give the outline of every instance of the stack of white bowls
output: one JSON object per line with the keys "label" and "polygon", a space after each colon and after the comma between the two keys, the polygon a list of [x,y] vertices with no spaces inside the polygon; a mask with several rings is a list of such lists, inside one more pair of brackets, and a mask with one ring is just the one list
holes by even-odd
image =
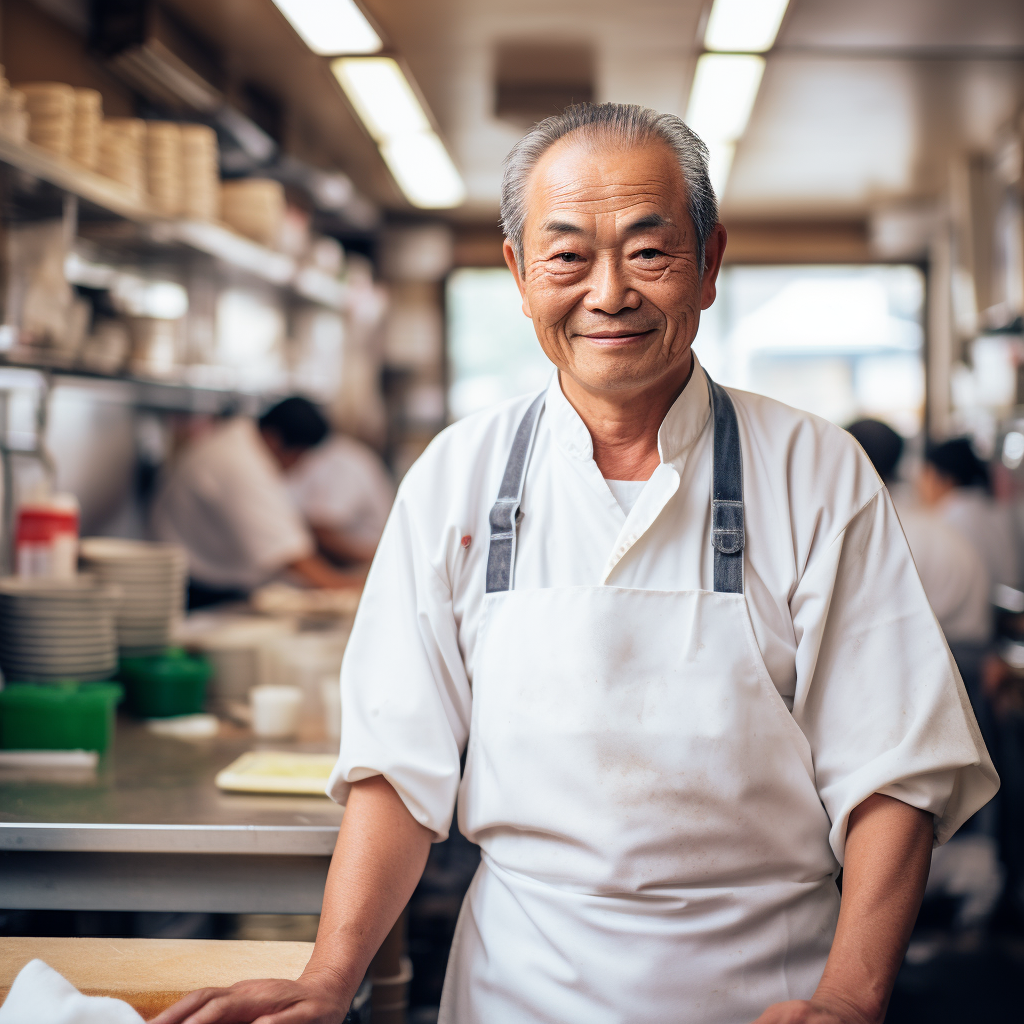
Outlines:
{"label": "stack of white bowls", "polygon": [[219,215],[219,154],[216,133],[212,128],[203,125],[187,124],[181,126],[181,162],[182,186],[181,215],[189,219],[200,220],[216,220]]}
{"label": "stack of white bowls", "polygon": [[110,538],[85,538],[80,543],[80,560],[84,569],[105,582],[116,586],[120,594],[116,610],[118,646],[132,653],[160,650],[168,646],[184,612],[187,571],[187,558],[184,550],[174,545]]}
{"label": "stack of white bowls", "polygon": [[75,107],[75,91],[70,85],[54,82],[36,82],[18,86],[26,98],[26,106],[29,116],[28,138],[32,143],[60,157],[69,157],[71,152]]}
{"label": "stack of white bowls", "polygon": [[117,668],[118,653],[114,618],[117,590],[92,577],[79,576],[70,580],[26,579],[9,578],[0,581],[0,665],[7,680],[46,682],[68,679],[99,680],[110,678]]}
{"label": "stack of white bowls", "polygon": [[133,192],[138,198],[146,192],[145,153],[146,129],[144,120],[132,118],[111,118],[103,120],[100,131],[98,169],[100,173],[121,183]]}
{"label": "stack of white bowls", "polygon": [[91,170],[96,169],[98,161],[101,127],[103,119],[102,110],[102,96],[97,90],[77,87],[74,91],[74,110],[70,156],[76,163]]}
{"label": "stack of white bowls", "polygon": [[226,182],[221,186],[221,217],[224,222],[240,233],[266,246],[276,247],[281,233],[285,212],[285,199],[283,187],[280,182],[270,179],[250,178]]}
{"label": "stack of white bowls", "polygon": [[182,198],[182,146],[180,126],[173,122],[147,121],[146,160],[149,193],[157,209],[166,216],[176,216],[181,212]]}

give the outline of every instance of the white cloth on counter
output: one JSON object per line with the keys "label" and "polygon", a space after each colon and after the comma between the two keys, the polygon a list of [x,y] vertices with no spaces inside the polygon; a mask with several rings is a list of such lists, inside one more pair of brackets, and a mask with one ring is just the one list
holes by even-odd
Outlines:
{"label": "white cloth on counter", "polygon": [[228,589],[251,590],[269,580],[291,563],[315,552],[315,543],[287,489],[285,478],[253,421],[240,416],[219,424],[189,445],[169,469],[153,502],[152,525],[158,539],[182,545],[188,551],[191,577],[206,586]]}
{"label": "white cloth on counter", "polygon": [[[936,815],[936,836],[942,842],[995,792],[997,781],[960,678],[924,591],[890,497],[855,439],[829,422],[760,396],[731,390],[740,429],[745,510],[745,596],[757,645],[771,679],[809,743],[818,791],[832,823],[831,844],[841,864],[849,811],[873,792],[887,794]],[[340,756],[329,785],[330,796],[343,803],[351,783],[380,773],[387,777],[415,818],[442,839],[448,834],[460,781],[460,758],[468,737],[484,595],[490,513],[517,427],[533,396],[525,396],[458,422],[439,435],[405,477],[367,581],[342,667],[343,720]],[[515,590],[596,585],[666,591],[713,590],[710,493],[712,432],[707,381],[698,365],[658,431],[661,461],[627,517],[594,462],[590,433],[553,378],[541,416],[524,489],[516,555]]]}
{"label": "white cloth on counter", "polygon": [[382,460],[372,449],[352,438],[342,435],[335,435],[306,453],[286,474],[288,488],[293,500],[307,521],[314,526],[335,529],[364,544],[377,545],[395,497],[395,487]]}
{"label": "white cloth on counter", "polygon": [[144,1024],[144,1020],[128,1003],[109,997],[83,995],[70,982],[40,959],[32,959],[18,974],[0,1010],[0,1024]]}
{"label": "white cloth on counter", "polygon": [[961,533],[931,510],[899,506],[897,510],[926,595],[949,643],[985,643],[992,637],[991,583],[988,570],[979,552]]}

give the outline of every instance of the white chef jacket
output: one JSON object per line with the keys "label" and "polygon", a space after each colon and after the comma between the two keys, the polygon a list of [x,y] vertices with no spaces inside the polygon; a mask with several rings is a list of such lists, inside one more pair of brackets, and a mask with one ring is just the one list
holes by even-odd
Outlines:
{"label": "white chef jacket", "polygon": [[[733,391],[743,453],[745,525],[745,594],[754,634],[770,676],[811,745],[818,791],[833,824],[829,839],[841,864],[849,811],[877,791],[935,814],[937,841],[944,841],[955,827],[942,816],[964,765],[936,733],[909,777],[892,754],[847,773],[846,762],[857,763],[858,734],[886,730],[872,703],[872,689],[893,687],[908,705],[923,688],[939,688],[946,707],[967,717],[978,747],[975,761],[994,777],[957,671],[922,587],[891,500],[866,456],[851,436],[827,421],[757,395]],[[392,784],[413,816],[443,840],[448,833],[460,780],[460,755],[467,743],[488,546],[488,522],[515,431],[533,396],[525,396],[459,421],[440,434],[404,478],[364,590],[342,669],[343,724],[339,759],[328,785],[329,796],[344,803],[350,783],[381,773]],[[669,591],[714,589],[710,491],[712,427],[707,381],[699,364],[658,430],[660,462],[627,518],[596,465],[588,429],[561,391],[556,374],[549,387],[526,477],[516,553],[515,589],[603,585]]]}
{"label": "white chef jacket", "polygon": [[201,583],[214,588],[250,590],[266,582],[292,562],[315,552],[315,543],[288,492],[283,475],[252,420],[240,416],[221,423],[187,447],[165,476],[153,504],[152,527],[157,539],[180,544],[188,551],[190,575]]}
{"label": "white chef jacket", "polygon": [[367,545],[377,545],[395,497],[395,489],[387,470],[379,456],[364,444],[343,435],[335,435],[309,451],[286,473],[287,485],[293,500],[308,522],[315,526],[337,529]]}
{"label": "white chef jacket", "polygon": [[898,507],[900,521],[907,539],[927,597],[949,643],[984,643],[991,639],[992,627],[991,584],[988,570],[980,554],[970,542],[931,509]]}

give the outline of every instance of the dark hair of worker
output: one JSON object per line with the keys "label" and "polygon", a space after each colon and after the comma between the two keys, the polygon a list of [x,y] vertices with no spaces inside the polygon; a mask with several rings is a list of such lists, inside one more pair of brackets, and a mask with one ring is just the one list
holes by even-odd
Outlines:
{"label": "dark hair of worker", "polygon": [[317,407],[309,400],[300,396],[291,396],[274,405],[259,418],[259,426],[262,431],[274,433],[286,449],[307,449],[315,447],[322,442],[329,432],[329,424]]}
{"label": "dark hair of worker", "polygon": [[984,462],[978,458],[969,439],[965,438],[955,438],[939,444],[929,444],[925,451],[925,461],[933,466],[939,473],[948,478],[958,487],[979,487],[986,491],[992,490],[988,470]]}
{"label": "dark hair of worker", "polygon": [[861,419],[851,424],[846,428],[859,443],[869,458],[880,477],[887,483],[891,481],[903,452],[904,442],[901,436],[885,423],[874,419]]}

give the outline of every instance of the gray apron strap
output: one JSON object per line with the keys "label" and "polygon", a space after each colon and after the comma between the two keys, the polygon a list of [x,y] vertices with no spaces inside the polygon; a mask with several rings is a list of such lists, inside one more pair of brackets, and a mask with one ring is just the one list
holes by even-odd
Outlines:
{"label": "gray apron strap", "polygon": [[490,512],[490,539],[486,575],[486,593],[512,590],[514,572],[518,516],[529,458],[541,409],[546,395],[545,390],[532,402],[518,427],[501,484],[498,497]]}
{"label": "gray apron strap", "polygon": [[712,542],[714,549],[714,591],[721,593],[743,593],[743,551],[745,539],[742,488],[742,472],[741,449],[737,420],[733,403],[728,393],[705,374],[709,387],[714,423],[712,498]]}
{"label": "gray apron strap", "polygon": [[[714,591],[725,593],[743,593],[743,562],[744,530],[741,451],[738,426],[733,403],[727,392],[707,377],[714,421],[712,502],[712,540],[714,548]],[[490,540],[486,576],[486,593],[510,591],[513,585],[518,517],[529,458],[545,393],[541,393],[529,407],[517,429],[497,499],[490,513]]]}

